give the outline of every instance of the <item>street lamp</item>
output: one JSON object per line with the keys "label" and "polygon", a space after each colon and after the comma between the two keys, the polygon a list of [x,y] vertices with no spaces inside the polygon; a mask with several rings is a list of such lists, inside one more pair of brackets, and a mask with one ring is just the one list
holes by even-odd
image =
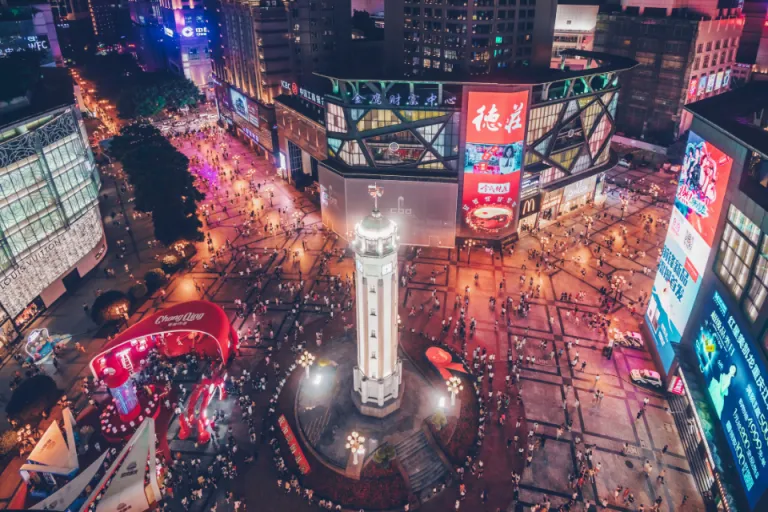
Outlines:
{"label": "street lamp", "polygon": [[471,255],[471,251],[472,247],[476,244],[476,240],[469,240],[465,241],[464,245],[467,250],[468,258],[467,262],[470,263]]}
{"label": "street lamp", "polygon": [[362,455],[366,452],[363,443],[365,442],[365,438],[357,433],[353,431],[347,438],[346,448],[352,452],[353,456],[353,464],[358,464],[358,455]]}
{"label": "street lamp", "polygon": [[451,376],[446,382],[448,390],[451,394],[451,406],[455,406],[455,398],[459,391],[463,390],[463,386],[460,379],[455,376]]}
{"label": "street lamp", "polygon": [[312,364],[313,364],[315,360],[315,356],[308,352],[309,351],[304,351],[301,355],[299,361],[299,365],[305,368],[307,377],[308,379],[310,376],[310,368]]}

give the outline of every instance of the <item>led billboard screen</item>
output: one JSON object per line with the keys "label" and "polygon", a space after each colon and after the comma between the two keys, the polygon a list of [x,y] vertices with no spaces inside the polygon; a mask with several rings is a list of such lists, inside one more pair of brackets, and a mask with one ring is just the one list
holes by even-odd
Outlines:
{"label": "led billboard screen", "polygon": [[768,454],[765,449],[768,445],[768,388],[766,367],[761,355],[749,335],[747,328],[734,318],[722,296],[716,290],[705,306],[701,324],[694,343],[699,369],[704,377],[714,411],[722,426],[750,507],[754,509],[768,485]]}
{"label": "led billboard screen", "polygon": [[679,343],[688,320],[701,284],[701,278],[714,241],[716,226],[721,210],[733,160],[694,132],[690,132],[672,214],[646,317],[660,354],[671,355],[671,347],[665,346],[670,342]]}
{"label": "led billboard screen", "polygon": [[515,232],[518,205],[528,102],[528,92],[496,93],[472,91],[468,93],[462,200],[462,228],[472,235],[502,237]]}
{"label": "led billboard screen", "polygon": [[230,92],[233,110],[241,117],[246,120],[248,120],[248,111],[246,98],[244,95],[231,87]]}

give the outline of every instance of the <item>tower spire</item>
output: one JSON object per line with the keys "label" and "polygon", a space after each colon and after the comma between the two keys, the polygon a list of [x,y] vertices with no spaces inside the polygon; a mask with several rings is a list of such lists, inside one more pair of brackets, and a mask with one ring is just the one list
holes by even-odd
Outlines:
{"label": "tower spire", "polygon": [[378,214],[378,198],[383,195],[383,188],[378,186],[375,181],[374,185],[369,185],[368,188],[369,195],[374,198],[374,212]]}

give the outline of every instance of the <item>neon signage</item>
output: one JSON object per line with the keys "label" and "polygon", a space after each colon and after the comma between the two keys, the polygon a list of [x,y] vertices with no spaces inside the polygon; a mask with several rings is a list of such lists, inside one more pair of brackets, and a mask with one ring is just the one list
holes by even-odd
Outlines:
{"label": "neon signage", "polygon": [[723,204],[733,159],[695,133],[690,131],[674,207],[646,315],[647,320],[666,372],[674,359],[674,352],[669,343],[679,343],[692,311],[701,283],[701,277],[713,245],[717,223]]}
{"label": "neon signage", "polygon": [[507,236],[515,231],[519,197],[528,101],[528,92],[502,93],[478,92],[472,91],[468,94],[463,175],[462,216],[464,230],[473,235]]}

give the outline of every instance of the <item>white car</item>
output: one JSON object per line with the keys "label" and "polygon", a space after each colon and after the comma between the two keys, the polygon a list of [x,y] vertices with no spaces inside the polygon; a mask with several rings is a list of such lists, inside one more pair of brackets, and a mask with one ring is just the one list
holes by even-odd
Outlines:
{"label": "white car", "polygon": [[630,377],[634,384],[644,384],[652,386],[656,388],[662,388],[662,382],[659,373],[651,370],[643,369],[644,370],[633,369],[630,373]]}

